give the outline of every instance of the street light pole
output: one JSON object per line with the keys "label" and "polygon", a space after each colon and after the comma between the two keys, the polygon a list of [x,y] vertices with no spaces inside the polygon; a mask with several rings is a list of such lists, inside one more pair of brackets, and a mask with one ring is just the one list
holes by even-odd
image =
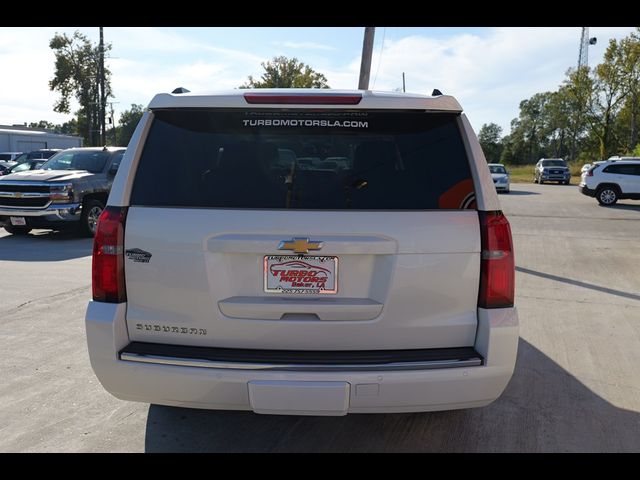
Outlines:
{"label": "street light pole", "polygon": [[106,106],[105,89],[104,53],[103,27],[99,27],[100,34],[99,51],[99,66],[100,88],[100,104],[99,108],[100,122],[100,145],[103,146],[106,144],[106,139],[105,110]]}
{"label": "street light pole", "polygon": [[375,31],[375,27],[365,27],[361,65],[358,90],[366,90],[369,88],[369,84],[371,65]]}

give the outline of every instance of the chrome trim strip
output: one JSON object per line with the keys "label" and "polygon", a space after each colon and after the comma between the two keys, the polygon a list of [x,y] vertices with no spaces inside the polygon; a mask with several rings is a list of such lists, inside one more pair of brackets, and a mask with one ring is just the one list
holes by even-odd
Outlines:
{"label": "chrome trim strip", "polygon": [[0,191],[0,198],[16,198],[20,199],[21,198],[47,198],[52,194],[49,192],[10,192]]}
{"label": "chrome trim strip", "polygon": [[218,369],[247,370],[276,371],[320,371],[324,372],[339,371],[390,371],[413,370],[423,370],[478,366],[482,365],[482,361],[479,357],[467,360],[450,360],[415,362],[402,362],[378,364],[357,364],[325,365],[297,364],[281,364],[247,363],[228,362],[207,360],[136,354],[124,352],[120,354],[120,360],[133,362],[164,365]]}
{"label": "chrome trim strip", "polygon": [[59,215],[68,215],[68,213],[63,213],[64,210],[77,209],[80,207],[80,203],[68,204],[54,204],[50,202],[45,207],[13,207],[0,205],[0,215],[7,216],[21,216],[26,217]]}

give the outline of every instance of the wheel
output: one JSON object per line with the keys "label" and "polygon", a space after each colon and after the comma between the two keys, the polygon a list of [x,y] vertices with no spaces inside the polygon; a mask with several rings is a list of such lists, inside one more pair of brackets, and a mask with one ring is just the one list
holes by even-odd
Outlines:
{"label": "wheel", "polygon": [[504,192],[505,194],[509,194],[510,192],[510,188],[507,188]]}
{"label": "wheel", "polygon": [[607,186],[607,187],[600,187],[596,193],[596,197],[598,201],[601,205],[609,206],[615,204],[618,199],[618,193],[616,189],[612,187]]}
{"label": "wheel", "polygon": [[95,199],[91,199],[86,201],[83,205],[79,228],[81,235],[92,237],[95,236],[98,219],[104,209],[104,204],[100,201]]}
{"label": "wheel", "polygon": [[543,181],[542,177],[539,177],[539,179],[538,183],[540,184],[544,184],[544,179]]}
{"label": "wheel", "polygon": [[4,226],[5,230],[9,233],[15,235],[27,235],[31,230],[31,228],[22,226]]}
{"label": "wheel", "polygon": [[533,183],[538,183],[538,179],[537,176],[534,175]]}

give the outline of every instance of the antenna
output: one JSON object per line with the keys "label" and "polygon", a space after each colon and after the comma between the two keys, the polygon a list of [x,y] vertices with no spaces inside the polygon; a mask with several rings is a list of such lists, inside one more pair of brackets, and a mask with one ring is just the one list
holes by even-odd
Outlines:
{"label": "antenna", "polygon": [[581,35],[579,56],[578,63],[578,70],[582,67],[588,67],[588,47],[597,43],[597,37],[589,37],[589,27],[582,27],[582,31]]}

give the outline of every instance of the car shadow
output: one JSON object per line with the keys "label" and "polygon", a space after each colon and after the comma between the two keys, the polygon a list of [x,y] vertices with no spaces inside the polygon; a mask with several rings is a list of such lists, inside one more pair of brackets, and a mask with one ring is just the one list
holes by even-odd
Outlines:
{"label": "car shadow", "polygon": [[509,193],[500,193],[500,195],[518,196],[519,195],[540,195],[540,193],[538,192],[534,192],[521,190],[517,190],[511,189]]}
{"label": "car shadow", "polygon": [[147,452],[567,452],[640,451],[640,436],[638,432],[640,413],[619,408],[600,397],[527,341],[520,339],[517,364],[513,377],[502,396],[492,404],[483,408],[442,412],[395,414],[353,414],[342,417],[305,417],[258,415],[251,412],[213,411],[178,408],[153,405],[149,407],[146,429],[145,448]]}
{"label": "car shadow", "polygon": [[34,230],[27,235],[8,235],[0,237],[0,261],[30,261],[37,262],[60,261],[88,256],[92,255],[93,239],[79,237],[75,232],[67,231]]}
{"label": "car shadow", "polygon": [[610,209],[615,210],[624,210],[640,212],[640,205],[636,204],[636,205],[617,202],[616,204],[608,206],[600,205],[601,207]]}

